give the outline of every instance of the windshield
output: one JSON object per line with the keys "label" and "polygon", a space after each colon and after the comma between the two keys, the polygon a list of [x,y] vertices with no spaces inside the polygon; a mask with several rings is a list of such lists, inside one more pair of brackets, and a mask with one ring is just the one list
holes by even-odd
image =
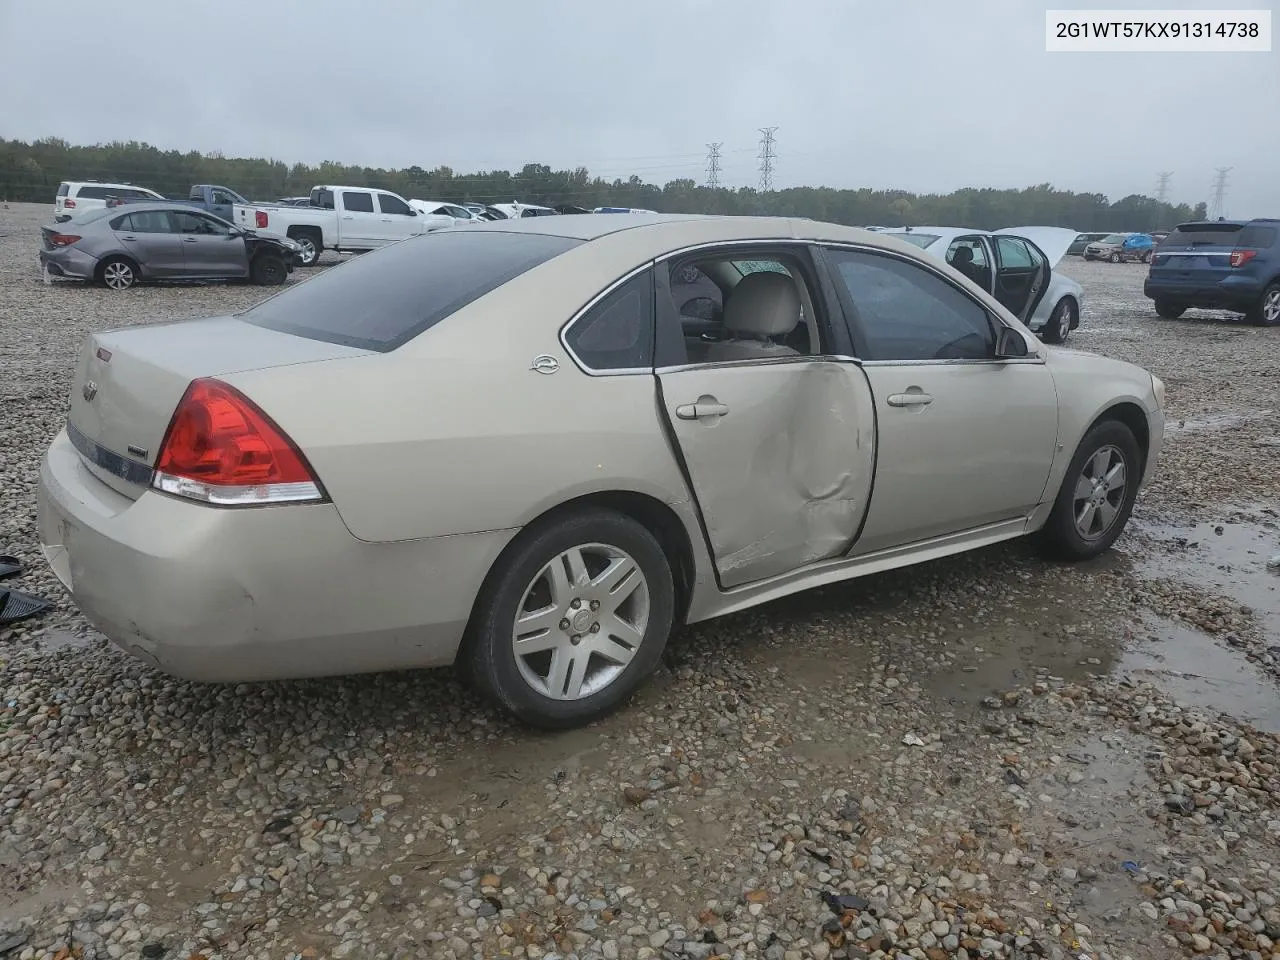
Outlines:
{"label": "windshield", "polygon": [[240,319],[265,328],[319,340],[383,352],[395,349],[456,311],[521,274],[580,244],[580,240],[538,234],[456,231],[423,234],[403,240],[330,269],[238,315]]}
{"label": "windshield", "polygon": [[1101,242],[1105,244],[1123,244],[1129,236],[1128,234],[1119,233],[1106,236]]}
{"label": "windshield", "polygon": [[930,246],[939,239],[938,235],[915,233],[899,233],[895,232],[885,234],[888,236],[903,240],[924,249]]}

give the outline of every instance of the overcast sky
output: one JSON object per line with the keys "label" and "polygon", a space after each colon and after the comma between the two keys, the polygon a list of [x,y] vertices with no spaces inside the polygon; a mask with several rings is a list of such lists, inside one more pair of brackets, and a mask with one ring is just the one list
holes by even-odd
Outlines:
{"label": "overcast sky", "polygon": [[[456,171],[515,169],[530,161],[661,183],[681,176],[703,181],[707,142],[722,141],[722,181],[733,186],[758,182],[758,127],[777,125],[775,184],[891,188],[940,193],[964,186],[1023,186],[1048,181],[1061,188],[1105,192],[1113,201],[1131,193],[1154,194],[1158,171],[1169,171],[1172,201],[1209,201],[1215,167],[1230,167],[1227,207],[1230,216],[1280,215],[1280,52],[1240,54],[1053,54],[1045,52],[1045,9],[1108,7],[1105,2],[1010,0],[475,0],[124,0],[0,0],[0,136],[23,139],[55,135],[77,143],[135,139],[175,148],[311,162],[327,159],[386,167],[448,165]],[[1130,2],[1125,7],[1275,9],[1280,0]]]}

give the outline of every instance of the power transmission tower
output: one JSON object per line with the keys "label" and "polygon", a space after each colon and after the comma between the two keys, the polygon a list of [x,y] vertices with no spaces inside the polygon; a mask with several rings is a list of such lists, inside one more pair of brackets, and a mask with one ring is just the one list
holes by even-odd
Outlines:
{"label": "power transmission tower", "polygon": [[773,148],[775,143],[774,134],[779,127],[775,126],[758,129],[762,135],[760,151],[758,156],[760,160],[760,192],[770,192],[772,188],[773,165],[776,158]]}
{"label": "power transmission tower", "polygon": [[707,186],[711,189],[718,189],[720,185],[720,163],[721,157],[720,150],[722,142],[708,144],[707,179]]}
{"label": "power transmission tower", "polygon": [[1158,181],[1156,193],[1156,198],[1159,203],[1168,203],[1168,187],[1172,172],[1160,172],[1158,175]]}
{"label": "power transmission tower", "polygon": [[1225,199],[1227,191],[1227,174],[1234,168],[1228,167],[1215,168],[1215,174],[1213,190],[1213,203],[1209,219],[1215,219],[1225,216]]}

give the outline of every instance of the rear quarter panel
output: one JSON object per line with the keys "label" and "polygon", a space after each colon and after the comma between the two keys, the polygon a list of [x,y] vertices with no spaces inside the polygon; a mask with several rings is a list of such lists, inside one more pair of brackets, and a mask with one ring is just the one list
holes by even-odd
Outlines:
{"label": "rear quarter panel", "polygon": [[[630,490],[671,504],[687,502],[690,495],[665,433],[651,373],[595,377],[580,370],[558,341],[560,326],[602,289],[647,259],[633,247],[589,251],[583,246],[491,292],[392,353],[239,374],[226,378],[263,406],[305,452],[354,536],[366,541],[391,541],[519,527],[567,500],[594,492]],[[553,375],[534,373],[531,362],[541,353],[555,357],[560,367]]]}

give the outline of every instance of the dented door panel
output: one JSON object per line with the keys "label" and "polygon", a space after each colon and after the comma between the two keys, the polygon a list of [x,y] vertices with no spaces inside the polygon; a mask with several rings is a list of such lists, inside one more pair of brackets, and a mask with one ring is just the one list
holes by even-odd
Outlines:
{"label": "dented door panel", "polygon": [[852,361],[809,359],[699,367],[659,373],[663,402],[705,521],[721,586],[729,588],[783,574],[850,551],[867,510],[875,462],[875,411],[867,380],[860,366]]}

